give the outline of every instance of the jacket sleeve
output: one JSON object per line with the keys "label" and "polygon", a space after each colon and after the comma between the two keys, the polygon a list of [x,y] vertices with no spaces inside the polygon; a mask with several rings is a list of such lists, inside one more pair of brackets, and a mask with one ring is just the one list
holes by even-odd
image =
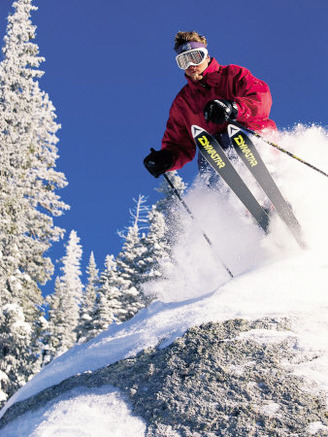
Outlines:
{"label": "jacket sleeve", "polygon": [[238,106],[238,112],[237,121],[248,123],[256,120],[260,122],[262,120],[267,120],[269,116],[272,104],[272,99],[269,87],[265,82],[257,78],[250,73],[250,71],[245,68],[232,65],[233,75],[232,73],[235,99],[234,99]]}
{"label": "jacket sleeve", "polygon": [[173,158],[174,164],[170,170],[170,171],[177,170],[181,168],[195,157],[196,151],[196,147],[194,143],[191,139],[190,133],[187,131],[186,122],[184,118],[184,111],[179,102],[179,96],[174,101],[171,107],[162,143],[162,149],[170,150],[173,154]]}

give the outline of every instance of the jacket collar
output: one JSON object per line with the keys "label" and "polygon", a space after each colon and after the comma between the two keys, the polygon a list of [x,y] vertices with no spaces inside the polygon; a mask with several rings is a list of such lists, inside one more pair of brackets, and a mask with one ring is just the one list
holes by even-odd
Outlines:
{"label": "jacket collar", "polygon": [[194,82],[191,78],[186,75],[185,75],[187,79],[189,84],[191,84],[195,85],[198,83],[206,83],[206,76],[209,74],[216,72],[220,69],[220,65],[219,64],[216,60],[215,58],[211,58],[211,60],[207,68],[204,70],[203,75],[203,79],[202,79],[199,81]]}
{"label": "jacket collar", "polygon": [[216,59],[214,58],[212,58],[207,68],[203,73],[203,76],[204,78],[207,74],[215,72],[219,70],[220,66]]}

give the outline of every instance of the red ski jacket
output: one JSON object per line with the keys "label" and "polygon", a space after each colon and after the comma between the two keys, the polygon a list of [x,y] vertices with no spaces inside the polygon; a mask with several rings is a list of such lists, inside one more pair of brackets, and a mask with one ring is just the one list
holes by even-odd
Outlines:
{"label": "red ski jacket", "polygon": [[162,142],[162,149],[170,150],[173,154],[175,164],[170,170],[177,170],[193,159],[196,153],[196,147],[191,132],[191,126],[195,124],[202,127],[212,134],[220,133],[226,131],[227,123],[221,125],[206,122],[203,113],[204,108],[207,102],[214,99],[223,99],[236,102],[238,109],[237,121],[249,128],[256,131],[267,129],[276,130],[276,125],[269,117],[272,101],[270,90],[267,84],[253,76],[246,68],[235,65],[221,66],[213,57],[208,67],[204,72],[202,80],[195,82],[188,78],[188,82],[177,95],[171,107],[168,121]]}

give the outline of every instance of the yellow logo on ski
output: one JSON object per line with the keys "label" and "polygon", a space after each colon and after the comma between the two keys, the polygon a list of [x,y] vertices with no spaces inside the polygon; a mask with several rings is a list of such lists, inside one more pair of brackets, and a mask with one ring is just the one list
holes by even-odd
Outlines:
{"label": "yellow logo on ski", "polygon": [[201,136],[203,137],[198,137],[197,139],[200,144],[203,148],[211,157],[213,161],[220,169],[224,167],[225,167],[225,163],[220,156],[215,150],[211,144],[210,143],[206,135]]}
{"label": "yellow logo on ski", "polygon": [[256,166],[258,163],[254,155],[249,148],[245,142],[245,141],[242,135],[240,133],[238,136],[234,136],[233,139],[244,155],[249,162],[251,166],[252,167]]}

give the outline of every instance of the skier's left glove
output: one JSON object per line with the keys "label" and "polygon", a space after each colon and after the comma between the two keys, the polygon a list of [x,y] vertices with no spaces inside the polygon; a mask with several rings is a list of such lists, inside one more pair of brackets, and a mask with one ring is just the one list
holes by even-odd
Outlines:
{"label": "skier's left glove", "polygon": [[230,120],[236,120],[238,113],[238,108],[236,103],[232,101],[224,100],[210,100],[206,105],[204,109],[204,117],[207,122],[212,122],[218,124],[222,124]]}
{"label": "skier's left glove", "polygon": [[151,148],[151,152],[143,161],[146,168],[153,176],[157,178],[171,168],[174,164],[173,155],[169,150],[164,149],[157,151]]}

